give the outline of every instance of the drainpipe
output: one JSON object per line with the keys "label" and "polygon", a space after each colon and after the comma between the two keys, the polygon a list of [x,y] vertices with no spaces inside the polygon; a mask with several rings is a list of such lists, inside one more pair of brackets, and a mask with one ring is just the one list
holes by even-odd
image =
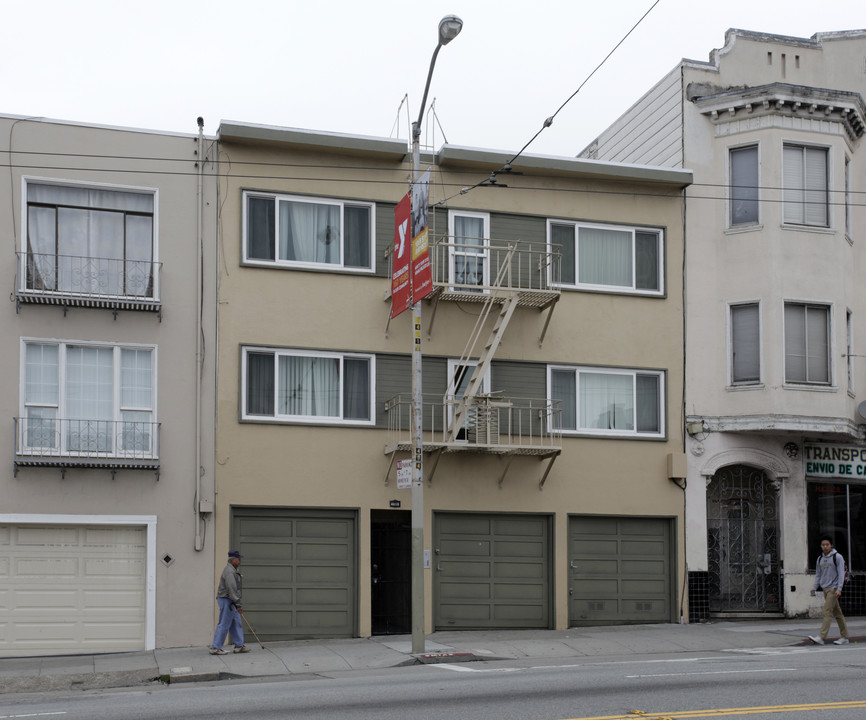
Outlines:
{"label": "drainpipe", "polygon": [[196,306],[196,369],[195,392],[195,493],[194,502],[195,524],[195,537],[194,548],[196,552],[202,551],[204,545],[202,527],[206,521],[202,514],[202,503],[201,494],[203,469],[202,465],[201,434],[202,424],[201,420],[202,388],[202,338],[203,252],[203,193],[204,147],[203,133],[204,121],[202,117],[198,117],[197,164],[198,168],[197,183],[197,227]]}

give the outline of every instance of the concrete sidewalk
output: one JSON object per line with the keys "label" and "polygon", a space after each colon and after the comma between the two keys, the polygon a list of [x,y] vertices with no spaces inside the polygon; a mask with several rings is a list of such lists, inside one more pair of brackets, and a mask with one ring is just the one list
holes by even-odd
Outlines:
{"label": "concrete sidewalk", "polygon": [[[427,636],[425,654],[412,654],[410,636],[382,636],[366,639],[315,640],[266,643],[264,649],[250,641],[251,653],[211,656],[206,647],[163,649],[153,651],[88,655],[0,658],[0,693],[139,686],[159,682],[178,683],[227,679],[269,677],[298,678],[363,669],[378,669],[422,663],[515,660],[573,659],[577,663],[612,656],[664,655],[729,651],[752,654],[777,648],[812,645],[805,637],[818,631],[820,619],[717,621],[687,625],[672,624],[616,626],[555,631],[547,630],[443,631]],[[848,619],[852,643],[861,642],[866,647],[866,618]]]}

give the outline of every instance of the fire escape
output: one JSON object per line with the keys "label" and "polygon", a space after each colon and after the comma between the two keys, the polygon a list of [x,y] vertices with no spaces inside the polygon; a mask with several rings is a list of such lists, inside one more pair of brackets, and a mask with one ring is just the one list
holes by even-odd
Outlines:
{"label": "fire escape", "polygon": [[[427,300],[432,309],[425,313],[427,334],[431,335],[442,303],[470,304],[479,309],[475,324],[444,395],[423,395],[423,452],[430,457],[426,480],[431,484],[442,454],[467,453],[494,455],[505,461],[498,482],[503,483],[514,457],[529,456],[547,462],[539,483],[542,488],[562,447],[558,420],[559,408],[547,397],[507,397],[486,387],[491,365],[510,321],[518,308],[533,309],[546,314],[537,341],[541,346],[560,293],[558,285],[559,255],[545,244],[520,241],[504,242],[479,238],[445,236],[431,239],[430,247],[434,290]],[[408,394],[393,397],[386,404],[389,434],[385,450],[390,459],[386,482],[398,454],[411,452],[411,398]]]}

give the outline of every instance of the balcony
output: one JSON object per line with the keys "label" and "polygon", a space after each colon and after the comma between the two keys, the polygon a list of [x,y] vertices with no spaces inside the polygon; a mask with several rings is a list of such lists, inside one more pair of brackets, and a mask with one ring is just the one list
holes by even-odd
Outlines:
{"label": "balcony", "polygon": [[15,454],[14,462],[16,474],[19,467],[34,466],[68,468],[145,469],[158,471],[160,466],[159,453],[160,423],[135,421],[114,421],[71,419],[59,419],[48,417],[14,418]]}
{"label": "balcony", "polygon": [[159,295],[161,264],[148,260],[101,258],[19,252],[16,267],[16,299],[18,303],[30,303],[60,305],[66,307],[84,307],[161,312]]}
{"label": "balcony", "polygon": [[[440,456],[447,453],[469,453],[495,455],[503,457],[532,456],[551,461],[541,481],[542,486],[553,461],[562,452],[562,435],[555,420],[560,411],[555,402],[545,398],[507,398],[492,394],[480,395],[469,401],[466,416],[467,420],[455,434],[451,430],[452,420],[459,404],[459,398],[425,395],[423,399],[422,444],[424,453],[434,454],[434,463],[427,478],[431,481]],[[388,424],[388,436],[385,452],[393,460],[397,452],[410,453],[413,448],[411,432],[412,395],[396,395],[386,402],[385,408]]]}

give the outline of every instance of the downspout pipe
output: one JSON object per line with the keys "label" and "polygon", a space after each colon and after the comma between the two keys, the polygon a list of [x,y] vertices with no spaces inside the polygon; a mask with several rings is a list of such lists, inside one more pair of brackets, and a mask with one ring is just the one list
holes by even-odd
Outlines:
{"label": "downspout pipe", "polygon": [[202,527],[205,521],[201,514],[202,464],[201,434],[202,430],[201,408],[202,402],[202,377],[203,359],[202,354],[203,274],[203,184],[204,162],[204,140],[203,136],[204,122],[203,117],[198,117],[197,162],[198,171],[197,178],[197,228],[196,232],[197,250],[196,261],[196,352],[195,361],[196,367],[195,390],[195,489],[194,502],[195,530],[194,551],[201,552],[204,546]]}

